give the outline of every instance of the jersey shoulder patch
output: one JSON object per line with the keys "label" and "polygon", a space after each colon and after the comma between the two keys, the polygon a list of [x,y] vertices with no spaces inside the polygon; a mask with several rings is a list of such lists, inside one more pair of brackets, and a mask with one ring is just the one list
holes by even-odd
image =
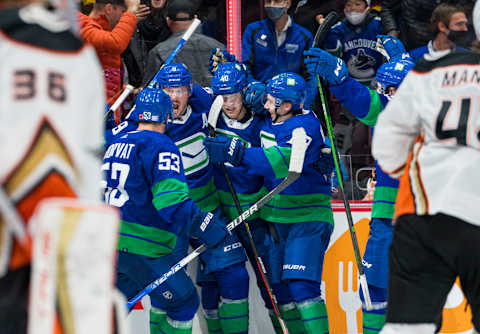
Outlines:
{"label": "jersey shoulder patch", "polygon": [[53,15],[50,17],[46,10],[34,10],[35,6],[28,6],[21,9],[6,9],[0,11],[0,34],[13,41],[19,43],[29,46],[42,48],[54,52],[71,52],[75,53],[83,49],[84,43],[69,30],[62,22],[56,23],[52,23],[51,18],[52,17],[57,18]]}
{"label": "jersey shoulder patch", "polygon": [[413,70],[418,73],[423,74],[431,71],[437,68],[458,65],[480,65],[480,55],[472,52],[452,52],[440,58],[433,60],[429,60],[422,58],[417,62]]}

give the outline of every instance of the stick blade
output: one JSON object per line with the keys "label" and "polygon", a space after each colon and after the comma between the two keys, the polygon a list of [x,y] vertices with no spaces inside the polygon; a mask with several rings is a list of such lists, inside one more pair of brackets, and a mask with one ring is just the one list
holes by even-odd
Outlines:
{"label": "stick blade", "polygon": [[325,18],[323,22],[319,27],[315,35],[313,47],[320,48],[323,43],[324,40],[331,27],[339,21],[339,17],[338,15],[335,11],[331,11]]}
{"label": "stick blade", "polygon": [[292,142],[292,149],[289,166],[289,173],[291,172],[301,174],[303,167],[305,155],[308,145],[307,140],[307,136],[304,128],[300,127],[293,130],[291,144]]}
{"label": "stick blade", "polygon": [[220,95],[218,95],[213,102],[210,109],[208,116],[208,124],[209,134],[210,136],[214,136],[218,118],[222,109],[223,103],[223,97]]}

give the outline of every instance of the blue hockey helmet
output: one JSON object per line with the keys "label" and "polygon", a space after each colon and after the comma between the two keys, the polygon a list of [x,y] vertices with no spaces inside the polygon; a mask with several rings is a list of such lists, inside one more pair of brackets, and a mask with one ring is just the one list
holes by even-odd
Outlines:
{"label": "blue hockey helmet", "polygon": [[385,94],[388,87],[393,87],[398,88],[401,83],[409,71],[413,68],[414,64],[411,60],[400,60],[393,62],[388,62],[382,65],[377,71],[376,76],[376,81],[381,94]]}
{"label": "blue hockey helmet", "polygon": [[292,105],[292,110],[299,110],[304,102],[306,95],[306,83],[304,79],[299,75],[295,73],[288,72],[286,73],[282,73],[275,76],[267,83],[266,93],[275,98],[275,104],[277,108],[284,102],[290,102]]}
{"label": "blue hockey helmet", "polygon": [[226,63],[220,63],[217,68],[211,82],[211,87],[215,95],[222,95],[231,94],[243,91],[243,90],[247,85],[247,71],[245,65],[240,63],[234,62],[228,62]]}
{"label": "blue hockey helmet", "polygon": [[186,67],[183,63],[170,63],[162,66],[160,70],[157,74],[154,79],[157,83],[156,88],[169,87],[181,87],[186,86],[191,89],[192,83],[192,77],[190,73]]}
{"label": "blue hockey helmet", "polygon": [[173,121],[174,117],[172,103],[170,98],[163,90],[155,88],[145,88],[139,92],[129,118],[135,121],[140,122],[167,123],[169,116]]}

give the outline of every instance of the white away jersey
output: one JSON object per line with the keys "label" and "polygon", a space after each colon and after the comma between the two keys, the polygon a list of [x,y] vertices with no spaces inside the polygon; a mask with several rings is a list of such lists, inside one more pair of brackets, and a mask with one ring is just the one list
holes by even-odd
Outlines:
{"label": "white away jersey", "polygon": [[[442,57],[430,60],[421,60],[407,76],[394,97],[379,117],[373,142],[373,153],[383,170],[397,177],[404,172],[401,181],[396,210],[402,213],[415,213],[419,215],[442,213],[454,216],[473,224],[480,225],[480,55],[472,53],[444,53]],[[412,150],[411,161],[407,164],[407,158]],[[421,140],[414,143],[419,136]]]}
{"label": "white away jersey", "polygon": [[[4,9],[0,13],[0,185],[25,222],[28,222],[38,202],[47,197],[77,197],[100,200],[101,161],[100,157],[103,141],[104,84],[101,69],[93,48],[87,46],[70,32],[68,24],[38,5],[32,5],[19,9]],[[0,217],[0,275],[8,261],[9,252],[4,217]],[[10,263],[11,269],[28,263],[28,257],[18,258],[15,244]]]}

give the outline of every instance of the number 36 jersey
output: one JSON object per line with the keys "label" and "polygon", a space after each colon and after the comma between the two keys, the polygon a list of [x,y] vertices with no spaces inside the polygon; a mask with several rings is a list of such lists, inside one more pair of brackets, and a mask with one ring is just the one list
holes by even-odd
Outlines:
{"label": "number 36 jersey", "polygon": [[420,61],[408,75],[393,98],[379,117],[373,142],[373,153],[382,169],[397,177],[403,173],[396,205],[396,215],[410,213],[421,215],[431,215],[441,213],[457,217],[470,223],[480,225],[480,142],[480,55],[471,53],[451,53],[435,59]]}
{"label": "number 36 jersey", "polygon": [[102,168],[105,173],[105,202],[120,208],[122,218],[118,249],[132,253],[152,257],[157,257],[171,253],[175,247],[178,237],[188,235],[188,227],[193,219],[200,211],[190,198],[179,151],[170,138],[163,134],[146,130],[129,132],[112,142],[107,149],[105,154]]}

